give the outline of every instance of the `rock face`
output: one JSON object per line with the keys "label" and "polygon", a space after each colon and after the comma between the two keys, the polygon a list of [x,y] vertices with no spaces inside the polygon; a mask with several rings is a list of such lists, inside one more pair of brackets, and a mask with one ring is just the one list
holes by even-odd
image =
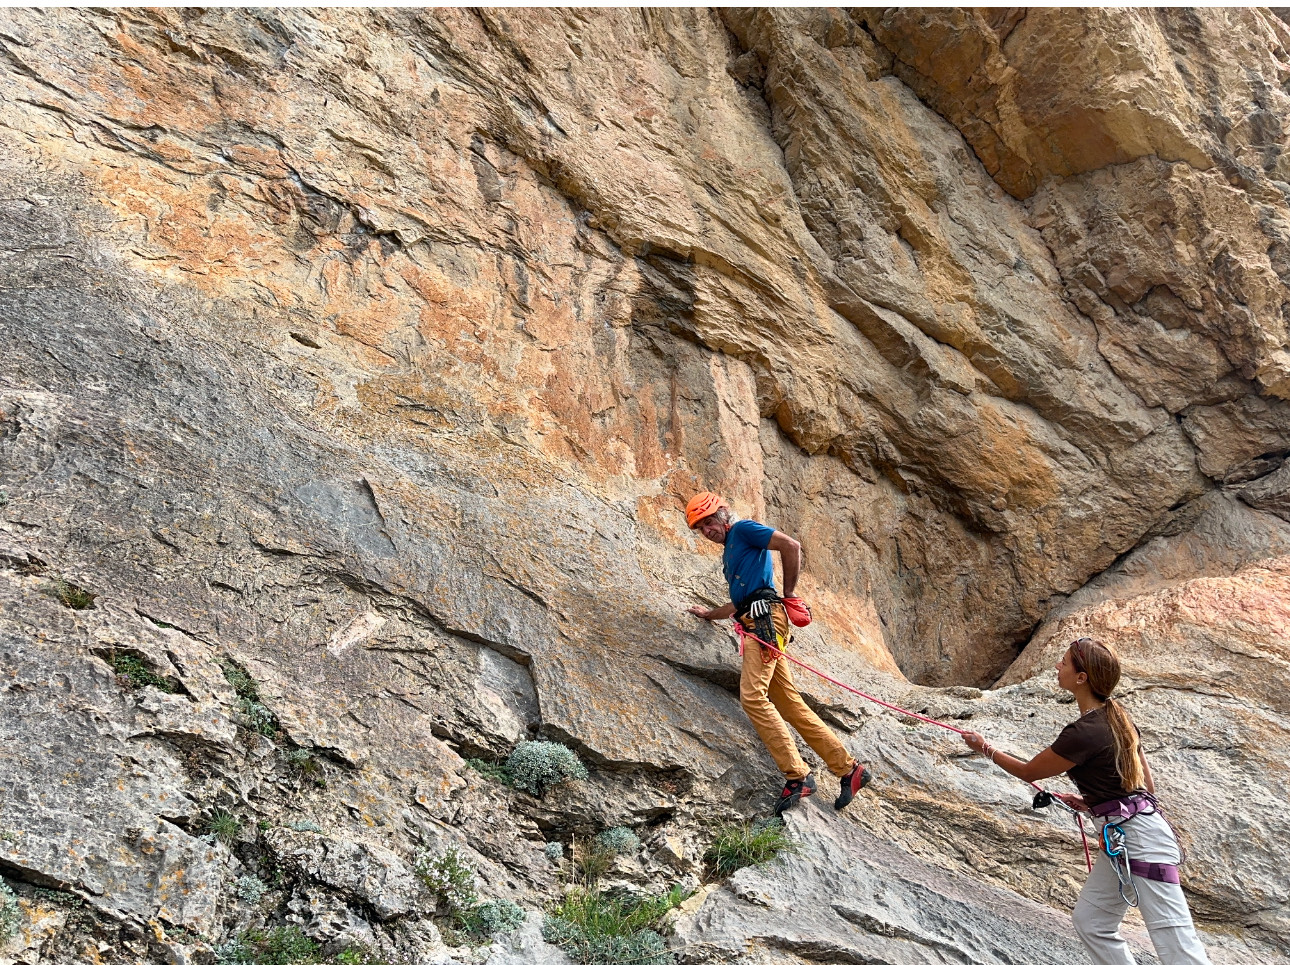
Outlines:
{"label": "rock face", "polygon": [[[730,640],[683,616],[691,602],[723,602],[717,556],[684,528],[683,501],[702,487],[803,540],[815,624],[796,644],[801,658],[922,713],[972,720],[994,740],[1037,752],[1069,717],[1048,670],[1073,632],[1118,644],[1134,711],[1171,810],[1193,841],[1184,883],[1217,961],[1285,961],[1290,901],[1282,865],[1290,541],[1290,161],[1285,148],[1290,30],[1267,10],[132,10],[6,11],[0,22],[0,659],[4,667],[0,873],[17,887],[25,925],[0,954],[22,962],[76,961],[97,953],[185,961],[250,926],[288,920],[334,946],[353,941],[430,962],[449,957],[414,861],[450,847],[472,855],[481,894],[540,909],[570,873],[543,854],[615,825],[639,829],[646,849],[617,871],[638,888],[698,883],[706,823],[763,810],[776,777],[738,705]],[[1080,960],[1060,915],[1080,886],[1069,827],[1021,808],[1025,788],[963,754],[959,740],[803,678],[809,698],[881,776],[840,825],[810,812],[792,825],[817,872],[784,865],[743,873],[678,920],[674,944],[683,961],[1009,960],[964,922],[964,907],[1025,946]],[[567,743],[593,770],[590,780],[535,799],[484,780],[464,758],[498,759],[531,736]],[[853,894],[823,902],[836,852],[871,848]],[[499,956],[558,962],[531,920]],[[818,903],[815,937],[783,930],[783,908]],[[884,863],[898,869],[888,912],[873,878]],[[265,904],[246,898],[274,867]]]}

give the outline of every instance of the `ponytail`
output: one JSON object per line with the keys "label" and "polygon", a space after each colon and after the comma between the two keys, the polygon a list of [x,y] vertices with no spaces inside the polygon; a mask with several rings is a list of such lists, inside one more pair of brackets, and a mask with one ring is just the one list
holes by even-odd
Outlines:
{"label": "ponytail", "polygon": [[1119,702],[1108,697],[1105,704],[1108,719],[1114,740],[1116,769],[1125,793],[1145,789],[1145,778],[1140,756],[1140,741],[1129,714]]}
{"label": "ponytail", "polygon": [[1139,737],[1128,712],[1110,695],[1120,681],[1121,671],[1118,656],[1110,648],[1086,636],[1073,642],[1071,648],[1077,670],[1086,674],[1093,696],[1104,701],[1106,711],[1114,742],[1116,768],[1123,790],[1130,793],[1145,788],[1145,776],[1141,760]]}

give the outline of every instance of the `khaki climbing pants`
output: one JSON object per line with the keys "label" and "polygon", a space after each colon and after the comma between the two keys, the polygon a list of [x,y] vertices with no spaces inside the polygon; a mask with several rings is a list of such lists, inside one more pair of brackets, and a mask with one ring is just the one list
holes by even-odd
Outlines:
{"label": "khaki climbing pants", "polygon": [[[1119,932],[1119,927],[1129,907],[1119,893],[1119,883],[1108,856],[1101,854],[1082,890],[1072,914],[1074,927],[1096,965],[1134,965],[1135,959]],[[1134,876],[1132,882],[1137,893],[1140,912],[1162,965],[1209,965],[1210,961],[1197,936],[1182,888],[1179,884],[1150,880]],[[1181,857],[1175,837],[1167,822],[1159,814],[1140,814],[1121,824],[1126,833],[1125,847],[1132,858],[1140,861],[1176,864]]]}
{"label": "khaki climbing pants", "polygon": [[[789,662],[783,659],[764,660],[762,651],[767,649],[749,638],[744,648],[740,686],[740,702],[764,745],[787,780],[801,779],[811,770],[802,759],[788,725],[792,726],[823,760],[834,775],[840,778],[851,771],[857,762],[827,726],[804,702],[792,679]],[[781,603],[772,606],[772,617],[777,637],[787,640],[792,636],[786,612]],[[751,619],[741,621],[750,632],[754,632]]]}

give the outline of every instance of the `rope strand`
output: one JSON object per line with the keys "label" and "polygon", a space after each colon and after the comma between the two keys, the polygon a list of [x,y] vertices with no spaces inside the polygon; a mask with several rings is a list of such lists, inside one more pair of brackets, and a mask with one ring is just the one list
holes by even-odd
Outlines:
{"label": "rope strand", "polygon": [[[844,690],[883,707],[909,717],[935,725],[963,736],[970,732],[890,703],[850,686],[795,658],[747,630],[738,619],[734,619],[733,626],[739,641],[739,654],[743,655],[745,638],[749,638],[766,648],[774,655],[772,659],[786,659],[791,663],[804,669]],[[1086,863],[1091,872],[1092,862],[1082,816],[1072,808],[1081,835]],[[1025,781],[1033,788],[1039,791],[1045,790],[1040,785],[1032,781]],[[995,750],[991,747],[990,760],[997,765],[994,756]]]}

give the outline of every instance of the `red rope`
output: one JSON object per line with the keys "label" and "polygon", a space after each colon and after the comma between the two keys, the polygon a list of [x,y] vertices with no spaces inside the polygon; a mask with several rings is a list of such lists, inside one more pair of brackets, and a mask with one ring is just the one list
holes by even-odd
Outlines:
{"label": "red rope", "polygon": [[[773,655],[772,659],[782,658],[816,675],[842,689],[881,706],[906,716],[914,718],[962,735],[970,732],[887,702],[846,684],[795,658],[748,631],[739,620],[735,618],[733,625],[739,640],[739,655],[743,655],[745,638],[750,638],[768,649]],[[1092,863],[1086,834],[1081,815],[1075,811],[1075,816],[1081,835],[1086,863],[1090,872],[1092,869]],[[1045,789],[1031,780],[1025,782],[1040,792]]]}
{"label": "red rope", "polygon": [[740,647],[739,652],[742,657],[745,637],[750,638],[767,647],[780,658],[786,659],[798,666],[847,691],[886,708],[910,717],[933,724],[961,735],[969,732],[889,703],[843,683],[781,651],[745,629],[739,621],[735,620],[733,624],[736,632],[740,639]]}

